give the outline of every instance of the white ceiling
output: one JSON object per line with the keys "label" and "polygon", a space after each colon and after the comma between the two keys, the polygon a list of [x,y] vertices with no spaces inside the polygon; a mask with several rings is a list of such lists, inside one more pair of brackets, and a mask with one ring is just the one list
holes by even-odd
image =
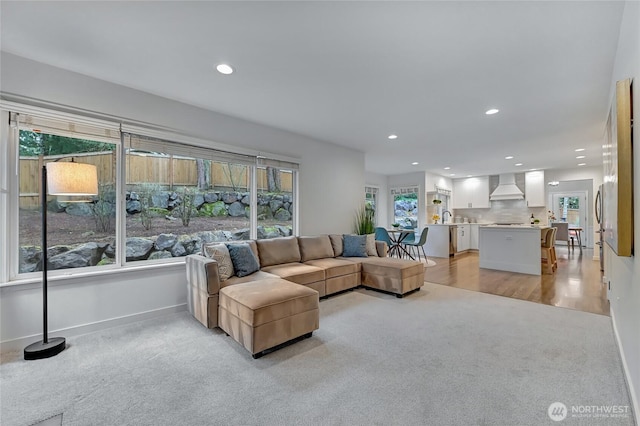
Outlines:
{"label": "white ceiling", "polygon": [[[441,174],[456,173],[456,177],[522,171],[532,168],[574,168],[581,160],[590,166],[601,164],[601,141],[610,100],[609,93],[623,3],[570,1],[380,2],[19,2],[1,1],[1,50],[39,61],[176,100],[364,151],[367,170],[390,175],[425,170]],[[213,67],[219,62],[230,62],[237,71],[229,77],[218,74]],[[576,160],[575,148],[585,148],[586,159]],[[483,113],[493,106],[501,112],[489,117]],[[386,139],[391,132],[400,136],[394,142]]]}

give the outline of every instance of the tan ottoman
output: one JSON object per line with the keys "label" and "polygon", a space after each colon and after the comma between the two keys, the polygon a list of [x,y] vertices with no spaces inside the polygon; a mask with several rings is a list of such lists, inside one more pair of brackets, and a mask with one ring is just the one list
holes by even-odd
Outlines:
{"label": "tan ottoman", "polygon": [[362,286],[392,293],[401,298],[406,294],[413,291],[418,291],[424,284],[424,265],[420,262],[391,258],[380,258],[370,257],[362,261]]}
{"label": "tan ottoman", "polygon": [[302,336],[310,337],[313,331],[319,328],[319,293],[313,289],[278,278],[257,281],[229,286],[221,289],[219,295],[218,326],[246,348],[255,358],[259,358],[267,350]]}

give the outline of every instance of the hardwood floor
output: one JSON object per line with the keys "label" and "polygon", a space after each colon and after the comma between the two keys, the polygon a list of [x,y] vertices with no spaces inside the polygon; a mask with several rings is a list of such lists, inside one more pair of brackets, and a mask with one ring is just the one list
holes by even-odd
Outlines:
{"label": "hardwood floor", "polygon": [[437,264],[426,269],[425,277],[426,281],[439,284],[519,299],[560,307],[605,315],[609,316],[609,304],[606,287],[602,282],[599,261],[593,261],[593,249],[585,249],[581,252],[577,249],[571,249],[560,245],[556,247],[558,269],[554,274],[537,276],[479,268],[479,256],[477,252],[464,253],[451,258],[432,258]]}

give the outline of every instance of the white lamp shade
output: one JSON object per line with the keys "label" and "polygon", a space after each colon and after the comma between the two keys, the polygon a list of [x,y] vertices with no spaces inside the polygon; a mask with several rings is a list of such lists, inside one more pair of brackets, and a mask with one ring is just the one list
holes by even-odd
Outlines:
{"label": "white lamp shade", "polygon": [[62,195],[70,196],[77,195],[81,196],[98,195],[97,169],[95,165],[72,162],[51,162],[46,164],[47,172],[47,181],[48,193],[51,195]]}

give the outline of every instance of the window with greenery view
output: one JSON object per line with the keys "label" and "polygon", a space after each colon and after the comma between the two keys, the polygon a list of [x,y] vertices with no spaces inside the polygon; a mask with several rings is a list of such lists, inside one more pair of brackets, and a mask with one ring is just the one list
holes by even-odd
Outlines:
{"label": "window with greenery view", "polygon": [[250,239],[250,167],[246,165],[152,152],[128,149],[126,153],[126,262],[180,257],[200,252],[202,245],[209,242]]}
{"label": "window with greenery view", "polygon": [[47,215],[48,269],[53,270],[106,265],[114,262],[114,249],[116,242],[115,226],[116,178],[116,153],[117,145],[109,143],[26,130],[19,130],[19,186],[18,215],[19,273],[33,272],[42,270],[41,197],[41,170],[44,164],[54,161],[73,161],[96,165],[98,173],[99,194],[86,202],[68,202],[60,198],[52,196],[47,197]]}
{"label": "window with greenery view", "polygon": [[273,238],[292,235],[293,221],[295,204],[293,187],[294,183],[294,172],[291,170],[285,170],[274,167],[258,167],[257,172],[257,239]]}

